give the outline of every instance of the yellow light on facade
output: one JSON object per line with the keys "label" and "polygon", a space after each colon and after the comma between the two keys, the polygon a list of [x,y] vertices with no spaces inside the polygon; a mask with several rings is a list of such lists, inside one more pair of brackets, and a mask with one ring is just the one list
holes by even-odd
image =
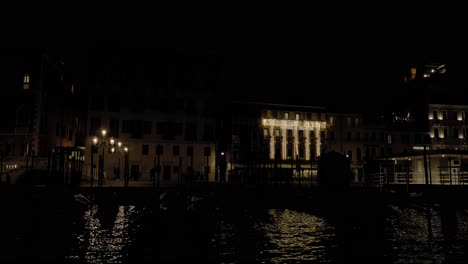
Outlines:
{"label": "yellow light on facade", "polygon": [[105,137],[107,133],[107,131],[106,130],[102,130],[101,132],[103,137]]}
{"label": "yellow light on facade", "polygon": [[119,148],[121,147],[122,143],[121,142],[117,142],[119,143],[117,144]]}
{"label": "yellow light on facade", "polygon": [[128,152],[128,148],[126,147],[124,147],[124,151],[127,152]]}
{"label": "yellow light on facade", "polygon": [[113,145],[114,145],[115,141],[112,137],[110,140],[110,144]]}
{"label": "yellow light on facade", "polygon": [[298,155],[299,147],[298,131],[303,129],[305,136],[306,134],[305,141],[306,147],[311,143],[308,131],[314,131],[315,135],[313,136],[318,139],[314,142],[315,146],[316,153],[311,153],[308,147],[305,148],[305,158],[309,159],[312,157],[319,156],[321,147],[320,138],[320,130],[326,128],[326,121],[291,120],[279,119],[269,119],[265,118],[261,120],[264,127],[268,127],[271,136],[270,139],[270,159],[274,159],[276,156],[275,140],[276,134],[272,133],[277,129],[281,129],[281,135],[283,135],[283,140],[281,140],[281,159],[287,159],[287,140],[284,138],[287,133],[287,130],[292,130],[294,139],[292,155],[294,156]]}
{"label": "yellow light on facade", "polygon": [[115,148],[113,146],[111,149],[112,154],[113,153],[115,152]]}
{"label": "yellow light on facade", "polygon": [[438,117],[439,120],[443,120],[443,113],[441,112],[439,112],[437,113]]}
{"label": "yellow light on facade", "polygon": [[96,145],[98,141],[97,137],[94,137],[93,140],[94,145]]}

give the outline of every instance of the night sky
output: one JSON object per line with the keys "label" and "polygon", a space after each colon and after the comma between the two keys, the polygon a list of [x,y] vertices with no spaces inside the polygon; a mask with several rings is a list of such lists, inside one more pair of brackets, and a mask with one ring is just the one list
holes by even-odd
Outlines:
{"label": "night sky", "polygon": [[235,99],[294,104],[319,105],[346,108],[370,109],[391,105],[408,95],[401,85],[402,75],[410,66],[418,63],[439,62],[446,63],[452,84],[447,86],[448,90],[462,90],[466,68],[463,45],[460,35],[447,30],[458,30],[442,21],[435,23],[420,23],[426,16],[419,14],[420,19],[409,20],[396,16],[389,20],[379,18],[379,14],[363,17],[359,14],[349,14],[336,21],[338,15],[318,19],[311,14],[311,18],[306,17],[290,20],[262,20],[261,16],[252,25],[245,21],[238,25],[192,28],[187,27],[180,31],[167,29],[163,32],[158,31],[159,27],[153,29],[154,34],[144,34],[150,27],[121,28],[117,25],[107,28],[99,27],[71,38],[56,38],[58,42],[50,44],[38,43],[44,47],[65,54],[74,78],[86,84],[95,71],[117,64],[124,64],[129,61],[127,68],[132,68],[136,59],[144,64],[164,66],[174,54],[207,58],[216,68],[219,80],[217,90]]}

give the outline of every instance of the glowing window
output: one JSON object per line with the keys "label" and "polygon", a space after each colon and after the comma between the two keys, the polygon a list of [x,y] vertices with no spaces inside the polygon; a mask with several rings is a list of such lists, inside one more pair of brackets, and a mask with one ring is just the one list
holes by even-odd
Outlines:
{"label": "glowing window", "polygon": [[28,90],[30,85],[30,76],[29,74],[25,74],[23,77],[23,88],[24,90]]}

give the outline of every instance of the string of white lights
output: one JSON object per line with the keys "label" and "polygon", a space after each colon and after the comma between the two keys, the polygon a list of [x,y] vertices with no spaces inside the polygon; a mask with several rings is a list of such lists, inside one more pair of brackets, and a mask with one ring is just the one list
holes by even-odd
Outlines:
{"label": "string of white lights", "polygon": [[[320,130],[326,128],[326,122],[322,121],[289,120],[273,119],[263,119],[262,123],[264,127],[268,127],[270,136],[270,158],[273,159],[275,158],[275,143],[273,135],[275,128],[281,128],[281,134],[284,138],[287,134],[287,130],[289,129],[293,130],[293,135],[294,139],[293,146],[293,156],[298,155],[298,149],[299,145],[298,138],[298,130],[305,130],[305,143],[308,147],[310,143],[310,136],[309,131],[314,131],[316,140],[315,145],[316,153],[311,153],[309,147],[305,148],[305,157],[307,160],[311,158],[312,155],[319,156],[320,154]],[[282,149],[281,157],[284,161],[287,157],[287,140],[283,139],[281,145],[281,151]]]}
{"label": "string of white lights", "polygon": [[293,129],[295,128],[299,130],[318,130],[321,128],[325,128],[326,126],[326,122],[322,121],[316,121],[298,120],[294,120],[274,119],[263,119],[261,123],[265,126],[274,126],[279,127],[283,129]]}

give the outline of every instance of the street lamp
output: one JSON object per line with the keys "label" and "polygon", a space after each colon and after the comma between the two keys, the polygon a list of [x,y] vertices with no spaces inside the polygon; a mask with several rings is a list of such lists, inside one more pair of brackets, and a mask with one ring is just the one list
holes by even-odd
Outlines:
{"label": "street lamp", "polygon": [[[104,128],[102,131],[101,129],[101,138],[95,137],[93,139],[94,146],[97,147],[98,150],[101,145],[102,147],[103,145],[101,154],[99,157],[99,162],[98,183],[98,187],[102,187],[103,183],[105,166],[104,168],[104,165],[105,155],[104,150],[107,149],[111,153],[113,148],[115,152],[114,143],[115,145],[115,141],[113,137],[112,136],[109,140],[106,138],[107,132]],[[92,168],[93,166],[93,158],[92,156],[91,160]],[[91,184],[92,186],[92,181]]]}
{"label": "street lamp", "polygon": [[125,155],[124,158],[125,162],[124,163],[124,187],[127,188],[128,188],[129,174],[128,172],[129,168],[129,151],[128,147],[124,147],[124,151]]}
{"label": "street lamp", "polygon": [[92,140],[93,144],[91,146],[91,164],[90,177],[91,177],[90,181],[90,185],[91,189],[93,187],[94,175],[94,155],[95,149],[97,145],[98,141],[98,138],[96,137],[95,136]]}
{"label": "street lamp", "polygon": [[111,153],[116,153],[118,158],[117,169],[116,174],[116,178],[120,179],[120,154],[124,154],[125,155],[127,151],[128,153],[128,147],[122,148],[122,143],[119,141],[117,144],[117,148],[113,146],[115,142],[114,139],[111,139]]}

